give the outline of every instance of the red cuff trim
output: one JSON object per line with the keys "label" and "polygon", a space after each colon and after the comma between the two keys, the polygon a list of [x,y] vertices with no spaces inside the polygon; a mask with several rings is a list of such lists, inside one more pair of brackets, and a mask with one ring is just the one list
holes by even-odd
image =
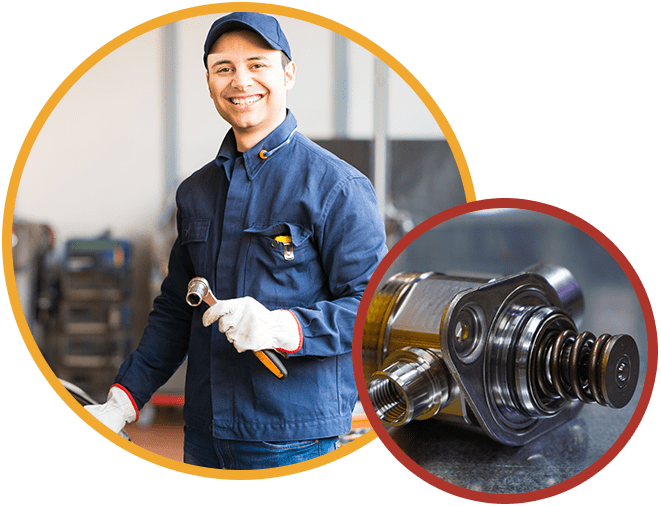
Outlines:
{"label": "red cuff trim", "polygon": [[298,330],[299,336],[299,344],[295,350],[287,350],[280,348],[276,350],[283,353],[292,354],[298,352],[302,348],[303,342],[303,335],[302,328],[298,319],[294,313],[291,310],[281,309],[290,313],[294,318],[296,322]]}
{"label": "red cuff trim", "polygon": [[134,421],[138,421],[140,414],[140,413],[134,400],[132,396],[128,390],[126,388],[119,384],[115,384],[110,387],[116,387],[123,391],[128,396],[135,411],[136,415],[136,420]]}

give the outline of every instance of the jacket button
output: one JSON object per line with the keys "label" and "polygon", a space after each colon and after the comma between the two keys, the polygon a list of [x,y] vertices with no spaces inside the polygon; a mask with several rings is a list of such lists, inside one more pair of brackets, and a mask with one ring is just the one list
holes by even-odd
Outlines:
{"label": "jacket button", "polygon": [[271,247],[275,249],[276,248],[278,247],[278,242],[276,240],[272,240],[270,244]]}

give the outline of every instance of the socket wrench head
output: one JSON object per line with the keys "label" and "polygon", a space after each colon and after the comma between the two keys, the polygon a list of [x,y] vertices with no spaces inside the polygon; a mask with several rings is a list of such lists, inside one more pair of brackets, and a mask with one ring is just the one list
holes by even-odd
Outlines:
{"label": "socket wrench head", "polygon": [[202,277],[196,277],[191,279],[189,283],[186,297],[186,301],[190,306],[195,307],[199,306],[204,299],[211,293],[208,281]]}

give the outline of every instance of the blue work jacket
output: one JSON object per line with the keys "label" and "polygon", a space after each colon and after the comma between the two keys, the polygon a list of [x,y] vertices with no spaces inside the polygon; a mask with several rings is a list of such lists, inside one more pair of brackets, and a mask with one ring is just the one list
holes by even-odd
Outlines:
{"label": "blue work jacket", "polygon": [[[170,256],[168,275],[163,283],[140,343],[121,367],[116,380],[130,392],[140,409],[188,356],[184,412],[187,429],[211,432],[216,438],[259,441],[285,441],[336,436],[350,431],[352,413],[357,397],[351,357],[353,327],[359,302],[372,273],[386,252],[384,226],[377,207],[374,190],[366,176],[297,132],[294,115],[289,111],[283,123],[245,154],[238,153],[232,130],[226,135],[216,159],[187,178],[177,190],[177,237]],[[279,381],[252,353],[238,353],[215,324],[207,329],[201,324],[206,303],[192,309],[185,301],[189,279],[199,276],[206,278],[218,300],[250,296],[270,309],[290,309],[299,320],[303,335],[302,348],[283,361],[290,375]],[[291,236],[289,253],[275,236]]]}

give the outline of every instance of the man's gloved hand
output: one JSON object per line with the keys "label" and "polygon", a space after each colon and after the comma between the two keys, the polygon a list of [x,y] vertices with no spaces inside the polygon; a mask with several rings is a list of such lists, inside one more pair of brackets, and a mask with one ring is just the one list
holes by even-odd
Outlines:
{"label": "man's gloved hand", "polygon": [[272,349],[289,353],[293,353],[299,350],[302,344],[302,333],[299,322],[292,312],[285,310],[278,310],[270,311],[257,301],[249,296],[237,299],[221,300],[207,309],[203,316],[203,325],[208,327],[217,320],[220,332],[225,333],[228,341],[232,343],[238,352]]}
{"label": "man's gloved hand", "polygon": [[135,421],[139,418],[139,413],[133,400],[125,389],[119,385],[115,385],[110,388],[106,403],[97,405],[88,405],[84,408],[101,422],[116,433],[119,433],[127,423]]}

